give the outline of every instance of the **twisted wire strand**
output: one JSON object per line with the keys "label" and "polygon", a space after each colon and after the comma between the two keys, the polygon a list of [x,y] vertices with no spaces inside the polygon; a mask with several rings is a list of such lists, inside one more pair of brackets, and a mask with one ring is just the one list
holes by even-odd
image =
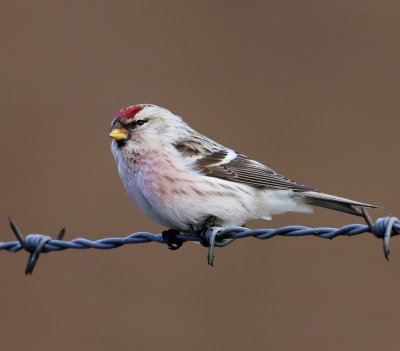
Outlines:
{"label": "twisted wire strand", "polygon": [[[263,240],[279,236],[291,237],[314,236],[326,239],[332,239],[338,236],[352,236],[371,232],[375,237],[383,239],[384,256],[388,259],[390,250],[389,246],[391,237],[400,234],[400,220],[396,217],[388,216],[378,219],[374,224],[351,224],[338,228],[325,227],[315,228],[294,225],[273,229],[250,229],[242,227],[233,227],[227,228],[217,227],[207,228],[203,233],[179,234],[174,235],[174,241],[181,244],[188,241],[199,242],[204,246],[208,247],[208,263],[213,266],[214,256],[214,248],[226,246],[236,240],[251,237]],[[77,238],[70,241],[62,240],[65,233],[63,228],[56,239],[43,234],[30,234],[24,237],[15,223],[10,218],[10,226],[19,241],[0,242],[0,249],[12,252],[17,252],[23,249],[31,254],[24,273],[31,274],[41,253],[71,249],[111,249],[130,244],[137,244],[155,242],[162,244],[167,244],[171,248],[170,244],[162,234],[154,234],[146,232],[137,232],[124,237],[111,237],[93,241],[83,238]]]}

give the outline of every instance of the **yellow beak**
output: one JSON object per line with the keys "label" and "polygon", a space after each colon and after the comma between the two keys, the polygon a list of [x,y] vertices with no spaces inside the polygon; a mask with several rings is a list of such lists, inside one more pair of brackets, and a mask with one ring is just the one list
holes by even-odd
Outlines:
{"label": "yellow beak", "polygon": [[114,128],[109,134],[109,136],[117,141],[123,140],[127,140],[128,138],[128,132],[126,129],[122,128]]}

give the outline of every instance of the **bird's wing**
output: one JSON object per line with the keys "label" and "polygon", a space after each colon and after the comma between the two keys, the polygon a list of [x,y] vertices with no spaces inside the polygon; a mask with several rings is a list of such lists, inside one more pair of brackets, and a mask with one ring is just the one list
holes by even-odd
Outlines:
{"label": "bird's wing", "polygon": [[367,207],[376,208],[377,206],[344,198],[327,194],[308,186],[294,181],[276,172],[270,168],[241,154],[239,154],[216,143],[208,139],[193,139],[184,141],[174,145],[183,158],[187,160],[199,171],[205,175],[235,182],[242,183],[256,187],[278,190],[292,190],[295,196],[302,198],[305,203],[316,206],[323,207],[361,216],[363,214],[357,207]]}
{"label": "bird's wing", "polygon": [[176,149],[180,152],[181,156],[192,161],[192,165],[204,175],[246,184],[257,187],[261,187],[271,189],[281,189],[285,190],[290,189],[294,191],[318,191],[311,187],[295,182],[284,176],[279,174],[270,168],[241,154],[236,153],[232,150],[224,148],[217,144],[208,145],[203,143],[199,143],[194,140],[185,140],[175,145]]}

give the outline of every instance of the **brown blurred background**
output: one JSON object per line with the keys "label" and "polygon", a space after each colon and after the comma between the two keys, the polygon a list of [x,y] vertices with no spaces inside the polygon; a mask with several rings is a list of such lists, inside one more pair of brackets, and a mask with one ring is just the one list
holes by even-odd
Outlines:
{"label": "brown blurred background", "polygon": [[[271,1],[3,1],[0,14],[1,60],[0,102],[1,106],[0,241],[14,240],[6,219],[11,214],[24,232],[57,233],[62,226],[67,226],[67,240],[80,236],[95,239],[145,230],[158,233],[163,229],[142,215],[129,200],[119,180],[110,149],[107,134],[112,116],[125,105],[148,102],[164,106],[183,116],[190,125],[217,140],[267,164],[286,175],[328,192],[386,207],[372,212],[374,218],[392,213],[399,215],[397,187],[399,175],[398,151],[399,147],[400,6],[398,1]],[[329,241],[316,238],[276,238],[266,241],[247,239],[217,251],[214,269],[206,265],[206,249],[189,243],[174,253],[157,244],[131,246],[108,251],[63,251],[42,256],[32,278],[23,275],[27,254],[0,253],[1,288],[0,338],[2,350],[267,350],[400,350],[400,240],[393,238],[391,262],[383,260],[381,241],[367,235]],[[277,215],[272,222],[252,222],[250,227],[277,227],[285,225],[338,226],[361,221],[357,217],[318,209],[314,215]]]}

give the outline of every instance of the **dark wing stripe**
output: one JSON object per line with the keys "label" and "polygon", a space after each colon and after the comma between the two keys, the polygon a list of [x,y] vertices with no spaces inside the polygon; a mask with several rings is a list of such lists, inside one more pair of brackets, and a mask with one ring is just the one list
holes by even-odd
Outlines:
{"label": "dark wing stripe", "polygon": [[271,169],[246,157],[246,156],[238,154],[238,156],[230,162],[225,164],[213,166],[203,167],[206,161],[205,161],[209,156],[207,155],[202,159],[196,162],[196,166],[206,175],[236,182],[244,183],[249,185],[274,189],[291,189],[297,191],[308,191],[306,190],[318,191],[313,188],[293,181],[275,172]]}
{"label": "dark wing stripe", "polygon": [[[249,175],[241,173],[240,172],[239,177],[241,179],[246,180],[246,183],[255,183],[258,185],[267,187],[276,188],[278,187],[284,189],[288,189],[288,188],[296,190],[300,190],[300,186],[302,191],[303,190],[305,190],[305,186],[302,185],[294,182],[292,182],[283,178],[274,178],[269,175],[265,177],[253,177]],[[306,188],[309,189],[309,187]]]}

